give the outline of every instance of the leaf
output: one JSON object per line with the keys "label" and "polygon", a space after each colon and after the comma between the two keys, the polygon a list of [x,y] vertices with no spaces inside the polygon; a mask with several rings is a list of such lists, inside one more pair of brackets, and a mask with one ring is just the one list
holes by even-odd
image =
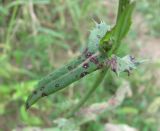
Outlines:
{"label": "leaf", "polygon": [[[107,57],[105,55],[103,56],[99,51],[99,44],[100,40],[105,34],[108,30],[109,26],[103,22],[100,23],[95,26],[97,27],[92,30],[90,35],[88,44],[84,51],[83,51],[79,57],[65,65],[64,67],[58,69],[49,75],[41,79],[36,88],[28,98],[26,102],[26,109],[30,109],[28,108],[41,98],[47,96],[56,92],[66,87],[72,83],[99,69],[103,68],[103,67]],[[53,37],[55,33],[50,30],[46,29],[48,30],[43,30],[48,34],[53,34]]]}
{"label": "leaf", "polygon": [[[48,77],[48,76],[42,79],[42,81],[44,81],[43,85],[41,84],[36,89],[28,98],[26,104],[26,109],[27,109],[41,98],[47,96],[56,92],[64,88],[74,82],[95,71],[104,67],[107,57],[105,53],[109,51],[111,49],[112,45],[110,47],[110,41],[115,41],[115,48],[117,48],[117,43],[125,36],[129,29],[131,22],[131,15],[134,7],[134,3],[129,3],[125,8],[120,17],[119,20],[116,25],[110,31],[110,26],[109,26],[103,22],[99,23],[101,24],[96,24],[96,28],[92,30],[90,35],[89,40],[87,47],[80,56],[85,56],[84,62],[82,62],[78,65],[70,70],[70,66],[66,72],[66,68],[61,68],[57,70],[61,72],[63,72],[58,74],[58,78],[50,79],[57,75],[57,73],[53,73],[53,77]],[[135,63],[127,58],[126,59],[122,59],[118,57],[115,57],[109,61],[109,65],[110,65],[112,70],[113,70],[118,74],[121,72],[126,71],[130,72],[130,69],[135,68]],[[62,37],[61,33],[56,32],[52,30],[45,28],[38,29],[42,32],[52,36],[56,38],[62,38]],[[105,49],[101,51],[100,46],[101,40],[102,38],[102,45],[106,45]]]}
{"label": "leaf", "polygon": [[136,67],[147,60],[136,60],[133,56],[129,55],[125,56],[121,58],[117,56],[113,55],[111,59],[107,61],[107,63],[113,72],[114,72],[119,76],[120,73],[123,72],[127,72],[128,74],[129,76],[130,74],[130,73],[132,70],[138,68]]}
{"label": "leaf", "polygon": [[89,38],[88,45],[89,50],[92,52],[97,52],[100,46],[101,46],[101,42],[105,35],[106,36],[107,35],[108,37],[108,31],[112,28],[104,22],[101,21],[99,24],[95,22],[96,23],[96,27],[92,30],[91,31]]}
{"label": "leaf", "polygon": [[102,48],[108,49],[109,47],[109,50],[112,46],[112,48],[111,52],[117,48],[120,42],[125,36],[128,32],[130,28],[131,24],[131,18],[133,11],[133,10],[135,6],[135,2],[129,3],[128,1],[127,4],[123,6],[124,9],[122,11],[119,15],[119,17],[115,26],[107,32],[106,33],[103,38],[102,38],[100,42],[100,46],[102,46]]}
{"label": "leaf", "polygon": [[118,21],[117,22],[113,32],[113,35],[112,36],[116,42],[118,42],[122,40],[128,32],[131,24],[131,18],[133,11],[133,10],[135,6],[135,2],[131,2],[133,3],[128,4],[123,11],[120,16]]}

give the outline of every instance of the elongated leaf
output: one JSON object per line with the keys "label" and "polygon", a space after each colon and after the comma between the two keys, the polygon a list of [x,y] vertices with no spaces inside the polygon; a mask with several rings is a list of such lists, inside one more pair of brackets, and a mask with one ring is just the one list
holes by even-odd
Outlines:
{"label": "elongated leaf", "polygon": [[70,84],[76,81],[93,72],[104,67],[104,64],[107,58],[105,54],[103,57],[103,55],[99,50],[99,45],[100,41],[108,31],[108,26],[103,22],[99,23],[101,24],[96,24],[96,27],[92,30],[90,35],[88,44],[87,46],[80,56],[67,64],[64,66],[58,69],[52,73],[48,75],[41,80],[39,82],[36,87],[37,87],[33,93],[29,96],[26,103],[26,107],[27,109],[42,97],[52,94],[64,88]]}
{"label": "elongated leaf", "polygon": [[112,48],[111,52],[117,48],[120,42],[125,36],[128,32],[130,28],[131,24],[131,18],[133,11],[133,10],[135,6],[135,2],[126,2],[128,3],[124,4],[123,9],[121,9],[121,11],[120,16],[119,16],[115,26],[111,29],[110,30],[110,31],[106,33],[102,39],[101,38],[100,46],[105,49],[106,52],[107,50]]}
{"label": "elongated leaf", "polygon": [[125,36],[128,32],[130,28],[131,24],[131,18],[133,11],[133,10],[135,6],[135,2],[128,4],[123,11],[120,16],[118,22],[117,20],[116,26],[113,33],[114,40],[117,42],[121,41]]}

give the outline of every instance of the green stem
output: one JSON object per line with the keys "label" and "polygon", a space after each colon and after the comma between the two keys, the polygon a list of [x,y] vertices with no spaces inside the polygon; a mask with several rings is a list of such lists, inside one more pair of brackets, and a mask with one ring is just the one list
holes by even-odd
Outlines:
{"label": "green stem", "polygon": [[[84,104],[90,97],[93,93],[99,86],[103,80],[108,70],[109,69],[105,69],[101,72],[100,72],[97,78],[97,79],[93,85],[93,86],[87,93],[80,101],[71,111],[67,116],[67,117],[71,117],[74,116],[74,115]],[[123,11],[123,7],[127,5],[127,3],[125,3],[130,1],[128,0],[119,0],[118,10],[117,17],[116,21],[118,21],[122,11]],[[115,45],[116,43],[116,47],[112,50],[111,49],[111,53],[110,51],[108,55],[109,56],[116,52],[118,49],[120,45],[120,42],[117,43],[116,41]]]}
{"label": "green stem", "polygon": [[81,100],[71,111],[68,115],[67,117],[72,117],[79,108],[83,105],[84,105],[84,104],[89,98],[93,93],[99,86],[103,80],[103,79],[105,76],[108,70],[109,69],[105,69],[103,70],[99,73],[97,78],[93,86]]}
{"label": "green stem", "polygon": [[[121,14],[123,11],[125,7],[130,1],[131,0],[119,0],[118,6],[118,10],[117,14],[116,23],[117,24],[120,18]],[[115,42],[115,45],[112,49],[110,54],[112,54],[112,52],[116,52],[116,49],[117,51],[120,46],[120,43],[121,39],[117,39]]]}

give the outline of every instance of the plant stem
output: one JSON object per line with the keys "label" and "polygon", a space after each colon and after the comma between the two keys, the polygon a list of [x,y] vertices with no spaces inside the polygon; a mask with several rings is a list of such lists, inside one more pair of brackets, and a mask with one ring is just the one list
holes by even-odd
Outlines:
{"label": "plant stem", "polygon": [[[80,101],[71,111],[67,116],[67,117],[71,117],[75,115],[74,114],[78,111],[80,107],[84,105],[84,104],[89,98],[93,93],[99,86],[103,80],[108,70],[108,68],[104,69],[99,73],[99,74],[96,81],[95,82],[90,90],[85,95]],[[128,3],[129,2],[131,1],[129,0],[119,0],[118,11],[117,15],[116,22],[118,21],[121,14],[124,8]],[[108,56],[110,56],[115,53],[116,53],[116,52],[118,49],[121,43],[120,40],[116,41],[114,44],[116,45],[114,49],[113,47],[113,51],[112,49],[111,52],[108,53]]]}
{"label": "plant stem", "polygon": [[105,76],[108,70],[109,69],[104,69],[103,71],[102,69],[100,73],[99,73],[97,78],[93,86],[81,100],[71,111],[67,117],[72,117],[79,108],[83,105],[84,105],[84,104],[97,88],[98,86],[99,88],[99,86],[103,80],[103,79]]}

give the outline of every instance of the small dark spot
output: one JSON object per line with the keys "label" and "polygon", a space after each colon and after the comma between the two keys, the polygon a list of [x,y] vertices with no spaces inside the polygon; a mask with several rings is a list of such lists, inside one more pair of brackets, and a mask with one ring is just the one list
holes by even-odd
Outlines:
{"label": "small dark spot", "polygon": [[37,91],[33,91],[33,94],[37,94]]}
{"label": "small dark spot", "polygon": [[73,69],[73,67],[72,66],[68,66],[67,68],[69,71]]}
{"label": "small dark spot", "polygon": [[92,56],[92,53],[91,52],[87,52],[85,55],[87,59],[88,58]]}
{"label": "small dark spot", "polygon": [[60,85],[59,84],[55,84],[55,87],[59,87]]}
{"label": "small dark spot", "polygon": [[83,72],[80,74],[80,78],[82,78],[88,74],[88,72]]}
{"label": "small dark spot", "polygon": [[48,96],[47,95],[47,94],[43,92],[42,93],[42,97]]}
{"label": "small dark spot", "polygon": [[95,64],[98,64],[99,63],[97,58],[95,57],[91,57],[90,60],[92,62]]}
{"label": "small dark spot", "polygon": [[29,108],[29,103],[27,102],[25,106],[26,110],[30,109]]}
{"label": "small dark spot", "polygon": [[89,66],[89,64],[88,63],[84,63],[83,66],[83,68],[87,69]]}
{"label": "small dark spot", "polygon": [[92,54],[92,53],[88,51],[88,48],[86,48],[83,52],[83,53],[87,59],[88,58],[93,55]]}
{"label": "small dark spot", "polygon": [[43,86],[39,89],[42,91],[45,87]]}

